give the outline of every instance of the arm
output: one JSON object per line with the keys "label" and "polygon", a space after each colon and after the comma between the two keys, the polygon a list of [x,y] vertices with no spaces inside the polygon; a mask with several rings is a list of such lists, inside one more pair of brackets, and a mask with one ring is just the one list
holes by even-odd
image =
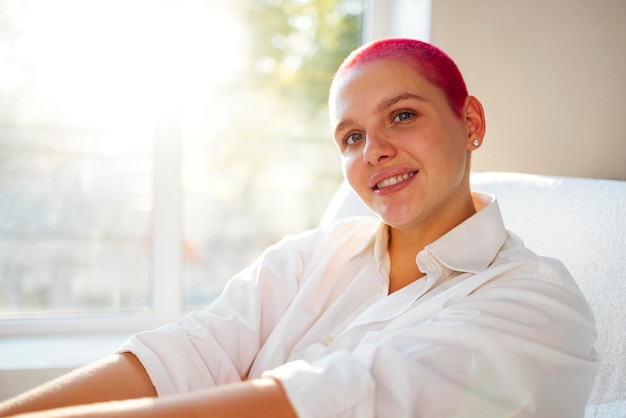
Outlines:
{"label": "arm", "polygon": [[6,416],[21,413],[81,404],[157,396],[156,392],[142,365],[135,356],[129,353],[124,353],[109,357],[103,360],[84,367],[70,373],[32,390],[0,404],[0,416]]}
{"label": "arm", "polygon": [[[205,312],[198,312],[182,319],[176,324],[170,324],[161,330],[138,334],[133,341],[124,346],[128,351],[81,369],[4,403],[0,403],[0,416],[69,406],[128,399],[149,398],[156,396],[155,384],[159,389],[159,395],[172,395],[167,402],[161,399],[127,403],[123,408],[148,408],[147,404],[158,405],[158,410],[162,412],[182,403],[187,407],[193,407],[193,397],[188,399],[182,393],[210,394],[213,400],[220,394],[231,396],[221,385],[242,380],[259,350],[258,342],[266,337],[281,314],[295,290],[295,283],[287,281],[264,280],[263,289],[271,294],[265,297],[272,300],[271,304],[262,303],[261,296],[255,297],[257,290],[256,282],[248,279],[255,276],[262,267],[255,265],[241,274],[244,280],[234,280],[228,291]],[[248,385],[241,386],[239,390],[246,388],[253,394],[263,393],[263,399],[267,398],[272,382],[284,405],[289,405],[282,390],[271,378]],[[143,354],[156,356],[162,363],[152,361],[151,379],[137,357]],[[283,257],[281,253],[274,256],[279,260],[290,265],[289,271],[293,271],[299,262],[299,257]],[[193,339],[184,330],[186,326],[193,328]],[[206,369],[196,366],[202,363],[206,364]],[[264,310],[262,316],[258,312],[262,306]],[[131,348],[137,351],[136,355],[130,353]],[[216,392],[205,389],[217,387]],[[291,278],[296,274],[285,274]]]}
{"label": "arm", "polygon": [[283,390],[277,381],[270,379],[259,379],[253,381],[236,383],[189,393],[161,398],[147,398],[115,402],[111,402],[52,410],[19,416],[24,418],[87,417],[98,417],[139,418],[143,417],[160,418],[187,416],[214,416],[222,418],[238,417],[261,418],[269,416],[279,418],[292,418],[296,416]]}

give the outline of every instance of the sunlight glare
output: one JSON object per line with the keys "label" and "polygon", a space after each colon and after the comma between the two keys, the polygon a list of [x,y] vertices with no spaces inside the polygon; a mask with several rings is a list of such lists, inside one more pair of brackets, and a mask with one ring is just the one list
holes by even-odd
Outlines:
{"label": "sunlight glare", "polygon": [[26,9],[19,26],[23,35],[10,52],[2,45],[0,64],[0,82],[5,89],[15,87],[22,81],[19,63],[35,64],[36,70],[28,81],[31,85],[28,90],[37,96],[35,102],[45,104],[46,110],[35,115],[29,113],[23,122],[53,124],[63,121],[72,125],[114,129],[129,129],[150,126],[161,106],[171,106],[171,102],[183,103],[207,93],[208,89],[232,79],[243,63],[246,34],[244,28],[227,2],[218,7],[199,0],[179,1],[125,1],[118,7],[111,7],[111,1],[90,1],[75,0],[62,3],[62,7],[39,3],[37,8]]}

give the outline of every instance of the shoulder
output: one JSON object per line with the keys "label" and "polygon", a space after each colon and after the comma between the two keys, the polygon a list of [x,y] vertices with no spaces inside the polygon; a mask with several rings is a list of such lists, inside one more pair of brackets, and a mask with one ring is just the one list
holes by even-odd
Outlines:
{"label": "shoulder", "polygon": [[518,300],[533,301],[537,308],[544,305],[551,309],[561,306],[566,306],[577,311],[587,318],[594,318],[588,302],[568,269],[560,260],[550,257],[539,255],[524,246],[523,241],[514,234],[510,233],[502,249],[488,270],[498,272],[493,277],[483,288],[493,296],[493,291],[497,292],[499,298],[510,300]]}
{"label": "shoulder", "polygon": [[521,238],[510,232],[500,252],[494,261],[493,266],[505,264],[511,264],[511,271],[522,277],[527,277],[548,282],[557,285],[567,287],[577,287],[572,276],[569,271],[561,261],[557,259],[537,254],[525,246]]}

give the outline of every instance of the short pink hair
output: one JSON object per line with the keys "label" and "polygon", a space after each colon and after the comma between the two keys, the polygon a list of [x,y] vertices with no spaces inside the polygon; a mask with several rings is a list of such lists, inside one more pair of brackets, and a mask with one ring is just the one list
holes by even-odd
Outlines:
{"label": "short pink hair", "polygon": [[412,64],[415,68],[427,81],[441,89],[446,96],[451,108],[457,116],[461,117],[463,107],[468,94],[463,77],[453,60],[446,54],[435,46],[418,40],[402,38],[391,38],[376,41],[366,44],[355,50],[346,58],[337,71],[333,80],[333,85],[349,70],[366,63],[383,59],[394,59]]}

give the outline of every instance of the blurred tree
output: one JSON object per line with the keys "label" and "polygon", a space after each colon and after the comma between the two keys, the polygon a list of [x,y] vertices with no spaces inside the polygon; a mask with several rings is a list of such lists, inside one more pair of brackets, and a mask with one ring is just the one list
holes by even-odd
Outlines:
{"label": "blurred tree", "polygon": [[362,0],[248,0],[249,6],[247,15],[252,41],[251,62],[253,78],[251,82],[277,92],[287,100],[314,109],[318,109],[326,104],[328,89],[334,73],[342,61],[352,49],[360,43],[361,33]]}

